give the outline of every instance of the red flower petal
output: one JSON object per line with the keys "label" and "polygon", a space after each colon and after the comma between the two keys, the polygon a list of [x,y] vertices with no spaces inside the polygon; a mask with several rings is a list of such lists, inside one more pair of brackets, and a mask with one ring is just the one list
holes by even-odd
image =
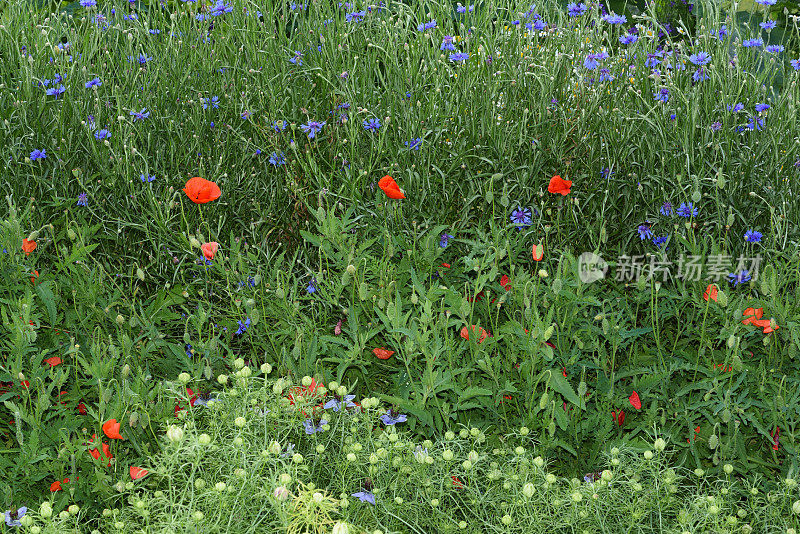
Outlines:
{"label": "red flower petal", "polygon": [[639,410],[641,409],[641,402],[638,393],[634,390],[630,396],[629,399],[630,404],[636,409]]}

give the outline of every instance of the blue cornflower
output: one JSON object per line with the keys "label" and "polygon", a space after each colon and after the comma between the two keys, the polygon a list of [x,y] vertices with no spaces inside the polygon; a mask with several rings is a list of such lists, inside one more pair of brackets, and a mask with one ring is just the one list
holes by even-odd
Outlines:
{"label": "blue cornflower", "polygon": [[397,413],[390,409],[388,412],[380,417],[381,420],[385,425],[390,426],[407,421],[407,417],[405,414],[401,414]]}
{"label": "blue cornflower", "polygon": [[667,241],[668,240],[668,236],[657,236],[659,237],[654,237],[653,236],[652,241],[655,246],[660,249]]}
{"label": "blue cornflower", "polygon": [[303,421],[303,425],[305,429],[306,434],[310,435],[319,432],[323,432],[324,430],[323,426],[329,422],[326,420],[320,419],[317,425],[312,419],[307,419]]}
{"label": "blue cornflower", "polygon": [[605,14],[602,18],[606,23],[614,25],[615,24],[623,24],[627,22],[627,18],[623,15],[618,15],[614,13],[609,14]]}
{"label": "blue cornflower", "polygon": [[285,154],[282,152],[278,153],[274,151],[270,156],[268,162],[274,166],[282,165],[286,163],[285,158]]}
{"label": "blue cornflower", "polygon": [[669,91],[667,88],[663,88],[658,91],[659,92],[654,93],[654,99],[661,102],[665,103],[668,102],[669,98]]}
{"label": "blue cornflower", "polygon": [[575,17],[580,16],[586,12],[588,8],[583,2],[577,4],[572,2],[567,5],[567,12],[570,17]]}
{"label": "blue cornflower", "polygon": [[317,290],[317,281],[315,277],[312,277],[306,289],[307,293],[312,294],[316,292]]}
{"label": "blue cornflower", "polygon": [[85,88],[89,89],[90,88],[97,86],[102,86],[102,81],[98,78],[100,77],[95,77],[95,78],[85,83]]}
{"label": "blue cornflower", "polygon": [[144,174],[140,174],[140,180],[144,183],[148,183],[152,182],[156,179],[155,175],[147,176],[149,175]]}
{"label": "blue cornflower", "polygon": [[713,122],[710,127],[712,131],[719,131],[722,127],[722,123],[718,121]]}
{"label": "blue cornflower", "polygon": [[751,130],[761,131],[764,126],[764,119],[760,117],[756,116],[751,116],[747,125],[747,129],[753,131]]}
{"label": "blue cornflower", "polygon": [[317,133],[323,128],[326,123],[325,121],[321,122],[315,121],[310,121],[306,124],[301,125],[301,128],[303,131],[308,133],[308,139],[314,139]]}
{"label": "blue cornflower", "polygon": [[218,16],[222,15],[226,13],[232,12],[233,8],[231,4],[227,4],[222,0],[217,0],[216,4],[212,7],[210,11],[210,15],[214,16]]}
{"label": "blue cornflower", "polygon": [[776,54],[783,52],[786,48],[782,45],[769,45],[765,48],[766,52]]}
{"label": "blue cornflower", "polygon": [[363,121],[362,123],[365,130],[370,131],[370,130],[377,131],[381,126],[380,120],[376,118],[372,118]]}
{"label": "blue cornflower", "polygon": [[711,60],[711,56],[705,52],[702,51],[692,55],[688,58],[690,62],[697,66],[702,66],[708,64]]}
{"label": "blue cornflower", "polygon": [[94,7],[98,4],[97,3],[96,0],[80,0],[80,5],[85,8]]}
{"label": "blue cornflower", "polygon": [[524,208],[520,206],[513,210],[510,216],[511,222],[515,224],[518,230],[520,230],[524,227],[529,227],[532,223],[532,210],[529,208]]}
{"label": "blue cornflower", "polygon": [[777,23],[777,22],[773,20],[768,20],[770,21],[762,22],[758,25],[763,29],[766,30],[770,30],[776,27]]}
{"label": "blue cornflower", "polygon": [[456,50],[454,45],[453,42],[453,37],[448,35],[446,35],[445,37],[444,35],[442,42],[440,46],[440,50],[443,51],[447,50],[452,51]]}
{"label": "blue cornflower", "polygon": [[286,121],[277,121],[273,123],[272,127],[275,132],[279,133],[283,131],[287,128],[288,125]]}
{"label": "blue cornflower", "polygon": [[422,139],[420,138],[413,138],[409,141],[405,142],[405,146],[409,148],[409,150],[416,150],[418,151],[421,145]]}
{"label": "blue cornflower", "polygon": [[375,505],[375,497],[373,493],[365,490],[365,491],[358,492],[351,494],[352,497],[356,497],[362,502],[366,502]]}
{"label": "blue cornflower", "polygon": [[418,27],[418,31],[424,31],[430,29],[436,28],[437,27],[437,23],[435,19],[434,19],[430,21],[419,25]]}
{"label": "blue cornflower", "polygon": [[139,56],[137,57],[128,56],[128,60],[131,62],[138,61],[139,64],[143,65],[152,60],[153,58],[144,54],[139,54]]}
{"label": "blue cornflower", "polygon": [[733,113],[737,113],[742,110],[743,110],[745,106],[744,105],[743,103],[738,103],[733,106],[727,105],[727,109]]}
{"label": "blue cornflower", "polygon": [[752,230],[748,230],[744,235],[744,241],[752,243],[760,243],[763,236],[760,232]]}
{"label": "blue cornflower", "polygon": [[768,6],[772,6],[776,4],[778,0],[755,0],[755,2],[761,5]]}
{"label": "blue cornflower", "polygon": [[597,54],[590,53],[586,57],[584,61],[583,66],[588,70],[592,70],[596,69],[599,65],[598,58]]}
{"label": "blue cornflower", "polygon": [[760,113],[764,111],[765,111],[771,107],[769,104],[763,103],[756,103],[755,108],[756,112]]}
{"label": "blue cornflower", "polygon": [[30,154],[30,158],[33,162],[34,161],[41,159],[45,159],[47,157],[46,154],[45,150],[34,149]]}
{"label": "blue cornflower", "polygon": [[751,38],[753,39],[748,39],[744,41],[743,41],[742,45],[743,47],[754,48],[759,48],[763,46],[764,44],[762,39],[758,38]]}
{"label": "blue cornflower", "polygon": [[641,240],[649,239],[653,237],[653,234],[649,224],[643,224],[638,226],[637,230]]}
{"label": "blue cornflower", "polygon": [[133,122],[144,120],[144,119],[149,118],[150,114],[150,112],[148,112],[146,108],[142,108],[140,112],[132,111],[129,114],[134,117]]}
{"label": "blue cornflower", "polygon": [[107,129],[103,129],[99,130],[94,133],[94,137],[98,140],[110,139],[112,136],[111,132]]}
{"label": "blue cornflower", "polygon": [[248,329],[251,323],[250,317],[246,317],[245,321],[243,322],[240,320],[237,321],[238,328],[239,327],[235,333],[238,335],[241,335],[245,333]]}
{"label": "blue cornflower", "polygon": [[457,3],[456,11],[459,13],[463,13],[461,14],[468,12],[472,13],[474,10],[474,4],[467,7],[463,6],[459,3],[458,5]]}
{"label": "blue cornflower", "polygon": [[663,57],[663,52],[659,50],[655,51],[657,52],[647,54],[647,58],[645,62],[645,65],[650,68],[653,68],[660,64]]}
{"label": "blue cornflower", "polygon": [[57,85],[59,86],[52,87],[46,90],[46,95],[50,96],[54,96],[57,98],[61,96],[66,90],[65,86],[62,84]]}
{"label": "blue cornflower", "polygon": [[699,67],[695,72],[692,77],[695,82],[698,82],[703,81],[709,79],[709,77],[706,71],[703,67]]}
{"label": "blue cornflower", "polygon": [[454,236],[446,233],[443,233],[440,237],[440,243],[439,243],[441,248],[445,248],[449,245],[449,240],[454,238]]}
{"label": "blue cornflower", "polygon": [[343,397],[336,395],[322,406],[324,410],[331,409],[335,412],[339,412],[343,408],[353,408],[358,406],[352,401],[355,399],[355,395],[346,395]]}
{"label": "blue cornflower", "polygon": [[619,39],[620,43],[624,45],[629,45],[634,43],[638,40],[638,36],[633,34],[626,34],[619,37]]}
{"label": "blue cornflower", "polygon": [[682,202],[680,206],[676,212],[680,217],[689,218],[693,216],[698,216],[698,208],[694,207],[692,202],[684,203]]}
{"label": "blue cornflower", "polygon": [[302,55],[303,55],[301,51],[295,51],[293,56],[289,59],[289,62],[298,65],[302,65]]}
{"label": "blue cornflower", "polygon": [[458,62],[465,61],[469,58],[469,54],[467,53],[461,52],[458,52],[450,54],[449,58],[451,62]]}
{"label": "blue cornflower", "polygon": [[794,70],[800,70],[800,59],[793,59],[795,60],[790,60],[790,63]]}
{"label": "blue cornflower", "polygon": [[187,356],[187,357],[191,358],[195,355],[194,354],[193,348],[191,344],[186,344],[185,347],[185,352]]}
{"label": "blue cornflower", "polygon": [[204,110],[208,108],[209,102],[215,110],[219,108],[218,102],[219,104],[219,97],[217,96],[213,96],[210,100],[206,99],[202,100],[203,104],[203,108]]}
{"label": "blue cornflower", "polygon": [[747,282],[751,280],[751,276],[748,270],[743,269],[738,273],[730,273],[728,276],[730,283],[732,283],[734,287]]}
{"label": "blue cornflower", "polygon": [[88,207],[88,197],[86,192],[82,192],[81,194],[80,192],[77,202],[76,206]]}

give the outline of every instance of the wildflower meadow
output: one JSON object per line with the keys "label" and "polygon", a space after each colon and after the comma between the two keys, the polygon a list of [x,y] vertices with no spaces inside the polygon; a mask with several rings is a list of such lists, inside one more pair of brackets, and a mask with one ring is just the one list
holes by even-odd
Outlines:
{"label": "wildflower meadow", "polygon": [[87,0],[68,2],[0,1],[0,156],[4,162],[0,234],[0,513],[0,532],[304,533],[555,532],[796,533],[800,526],[800,133],[799,114],[800,6],[796,0],[676,0],[585,2],[481,0],[465,4],[439,1]]}

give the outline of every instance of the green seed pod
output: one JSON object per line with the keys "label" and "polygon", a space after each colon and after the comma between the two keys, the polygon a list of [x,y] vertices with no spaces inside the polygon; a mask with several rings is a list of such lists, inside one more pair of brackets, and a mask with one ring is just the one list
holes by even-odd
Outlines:
{"label": "green seed pod", "polygon": [[142,267],[137,267],[136,273],[137,279],[138,277],[140,281],[144,281],[145,279],[145,273],[143,269],[140,268]]}
{"label": "green seed pod", "polygon": [[721,289],[718,290],[717,299],[717,303],[723,308],[727,306],[728,300],[727,294]]}
{"label": "green seed pod", "polygon": [[712,434],[708,439],[708,447],[713,450],[716,449],[719,443],[718,437],[714,434]]}
{"label": "green seed pod", "polygon": [[555,329],[555,326],[556,325],[552,324],[544,331],[543,335],[543,339],[544,341],[548,341],[553,334]]}
{"label": "green seed pod", "polygon": [[359,295],[359,299],[362,301],[366,301],[368,297],[368,288],[366,283],[365,282],[361,282],[358,289]]}
{"label": "green seed pod", "polygon": [[549,401],[549,394],[546,392],[544,392],[541,397],[540,399],[539,406],[540,409],[545,409]]}
{"label": "green seed pod", "polygon": [[557,295],[561,290],[563,285],[563,284],[560,278],[556,278],[553,282],[552,285],[552,289],[553,293]]}
{"label": "green seed pod", "polygon": [[696,203],[700,201],[702,197],[702,194],[698,190],[694,191],[691,197],[692,201]]}

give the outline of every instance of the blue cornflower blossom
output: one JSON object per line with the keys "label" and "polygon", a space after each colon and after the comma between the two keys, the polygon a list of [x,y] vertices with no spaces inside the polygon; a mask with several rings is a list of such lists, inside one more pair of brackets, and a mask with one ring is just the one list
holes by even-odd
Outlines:
{"label": "blue cornflower blossom", "polygon": [[88,207],[88,197],[86,192],[81,192],[83,193],[80,193],[76,204],[77,206]]}
{"label": "blue cornflower blossom", "polygon": [[702,66],[708,64],[711,60],[711,56],[705,52],[702,51],[692,55],[688,58],[691,63],[697,66]]}
{"label": "blue cornflower blossom", "polygon": [[655,235],[652,239],[653,244],[658,248],[660,249],[667,241],[668,240],[668,236],[659,236],[655,237]]}
{"label": "blue cornflower blossom", "polygon": [[627,18],[623,15],[618,15],[614,13],[610,13],[612,14],[607,14],[602,17],[602,20],[609,24],[623,24],[627,22]]}
{"label": "blue cornflower blossom", "polygon": [[790,63],[794,70],[800,70],[800,59],[793,59],[795,60],[790,60]]}
{"label": "blue cornflower blossom", "polygon": [[676,212],[680,217],[689,218],[693,216],[698,216],[698,208],[694,207],[692,202],[684,203],[682,202],[680,206]]}
{"label": "blue cornflower blossom", "polygon": [[709,77],[706,71],[703,67],[699,67],[695,72],[692,77],[692,79],[696,82],[704,81],[705,80],[709,79]]}
{"label": "blue cornflower blossom", "polygon": [[654,93],[654,99],[663,103],[664,103],[668,102],[669,98],[669,91],[667,88],[663,88],[658,91],[659,92]]}
{"label": "blue cornflower blossom", "polygon": [[149,183],[153,182],[156,178],[154,174],[149,176],[143,173],[144,174],[140,174],[140,180],[144,183]]}
{"label": "blue cornflower blossom", "polygon": [[451,240],[455,236],[445,233],[443,233],[440,237],[440,243],[439,243],[441,248],[445,248],[448,246],[450,238]]}
{"label": "blue cornflower blossom", "polygon": [[759,48],[763,46],[764,44],[762,39],[758,38],[751,38],[753,39],[748,39],[744,41],[743,41],[742,45],[743,47],[754,48]]}
{"label": "blue cornflower blossom", "polygon": [[653,237],[653,234],[649,224],[643,224],[639,225],[637,231],[639,235],[641,240],[649,239]]}
{"label": "blue cornflower blossom", "polygon": [[430,29],[436,28],[437,27],[437,23],[435,19],[432,20],[426,23],[421,24],[417,27],[418,31],[424,31]]}
{"label": "blue cornflower blossom", "polygon": [[770,20],[768,21],[762,22],[758,25],[763,29],[766,30],[770,30],[776,27],[777,23],[775,20]]}
{"label": "blue cornflower blossom", "polygon": [[577,4],[571,1],[567,6],[567,12],[570,17],[575,17],[583,15],[587,11],[588,7],[584,4],[582,2]]}
{"label": "blue cornflower blossom", "polygon": [[765,48],[766,52],[776,54],[783,52],[786,48],[782,45],[769,45]]}
{"label": "blue cornflower blossom", "polygon": [[380,417],[381,420],[385,425],[390,426],[407,421],[407,415],[397,413],[390,409],[388,412]]}
{"label": "blue cornflower blossom", "polygon": [[302,65],[302,55],[303,55],[301,51],[295,51],[293,56],[289,59],[289,62],[298,65]]}
{"label": "blue cornflower blossom", "polygon": [[463,13],[461,14],[468,12],[472,13],[474,10],[474,4],[467,7],[463,6],[459,3],[458,5],[457,3],[456,11],[459,13]]}
{"label": "blue cornflower blossom", "polygon": [[733,113],[737,113],[742,110],[743,110],[745,106],[744,105],[743,103],[738,103],[733,106],[727,105],[727,109]]}
{"label": "blue cornflower blossom", "polygon": [[323,426],[329,422],[324,419],[320,419],[317,425],[312,419],[307,419],[303,421],[303,425],[305,429],[306,434],[310,435],[319,432],[323,432],[324,430]]}
{"label": "blue cornflower blossom", "polygon": [[366,502],[375,505],[375,497],[373,493],[368,491],[362,491],[351,494],[352,497],[356,497],[362,502]]}
{"label": "blue cornflower blossom", "polygon": [[761,5],[768,6],[772,6],[776,4],[778,0],[755,0],[755,2]]}
{"label": "blue cornflower blossom", "polygon": [[312,277],[306,289],[306,291],[310,294],[314,294],[317,290],[317,281],[315,277]]}
{"label": "blue cornflower blossom", "polygon": [[331,409],[335,412],[339,412],[343,408],[353,408],[358,406],[352,401],[355,399],[355,395],[346,395],[343,397],[336,395],[322,406],[324,410]]}
{"label": "blue cornflower blossom", "polygon": [[97,86],[101,86],[102,82],[99,77],[95,77],[95,78],[85,83],[85,88],[88,89]]}
{"label": "blue cornflower blossom", "polygon": [[748,122],[747,129],[753,131],[751,130],[761,131],[764,126],[764,119],[760,117],[754,116],[750,116]]}
{"label": "blue cornflower blossom", "polygon": [[54,96],[57,98],[61,96],[66,90],[65,86],[62,84],[57,85],[59,86],[52,87],[46,90],[46,95],[50,96]]}
{"label": "blue cornflower blossom", "polygon": [[46,154],[45,150],[34,149],[30,154],[30,158],[33,162],[34,161],[41,159],[45,159],[47,157]]}
{"label": "blue cornflower blossom", "polygon": [[250,317],[246,317],[245,321],[243,322],[240,320],[237,321],[238,328],[235,334],[240,335],[244,334],[248,329],[251,323]]}
{"label": "blue cornflower blossom", "polygon": [[453,41],[453,37],[449,35],[445,35],[440,46],[440,50],[443,51],[447,50],[452,51],[456,50]]}
{"label": "blue cornflower blossom", "polygon": [[94,137],[98,140],[110,139],[112,136],[111,132],[107,129],[104,128],[99,130],[94,133]]}
{"label": "blue cornflower blossom", "polygon": [[763,236],[761,232],[756,231],[752,230],[748,230],[744,235],[744,241],[751,243],[760,243]]}
{"label": "blue cornflower blossom", "polygon": [[80,5],[85,8],[94,7],[98,4],[97,3],[96,0],[80,0]]}
{"label": "blue cornflower blossom", "polygon": [[663,57],[663,52],[659,50],[655,51],[657,52],[647,54],[647,58],[645,62],[645,65],[650,68],[653,68],[660,64]]}
{"label": "blue cornflower blossom", "polygon": [[522,228],[530,226],[532,223],[532,210],[529,208],[523,208],[521,206],[511,212],[510,218],[511,222],[515,224],[518,230],[521,230]]}
{"label": "blue cornflower blossom", "polygon": [[314,139],[317,133],[323,128],[326,123],[325,121],[321,122],[315,121],[310,121],[306,124],[302,124],[301,128],[303,131],[308,133],[308,139]]}
{"label": "blue cornflower blossom", "polygon": [[139,56],[138,57],[128,56],[128,60],[131,62],[138,61],[139,64],[143,65],[152,60],[153,58],[144,54],[139,54]]}
{"label": "blue cornflower blossom", "polygon": [[624,45],[629,45],[634,43],[638,40],[638,36],[633,34],[626,34],[619,37],[619,39],[620,43]]}
{"label": "blue cornflower blossom", "polygon": [[449,58],[451,62],[458,62],[465,61],[469,58],[469,54],[467,53],[461,52],[458,52],[450,54]]}
{"label": "blue cornflower blossom", "polygon": [[191,358],[194,356],[194,352],[193,348],[191,344],[186,344],[185,347],[185,352],[187,356],[187,357]]}
{"label": "blue cornflower blossom", "polygon": [[405,141],[405,146],[409,148],[409,150],[416,150],[418,151],[421,145],[422,139],[420,138],[413,138],[409,141]]}
{"label": "blue cornflower blossom", "polygon": [[764,111],[765,111],[771,107],[769,104],[763,103],[756,103],[755,108],[756,112],[760,113]]}
{"label": "blue cornflower blossom", "polygon": [[722,127],[722,123],[718,121],[713,122],[710,127],[712,131],[719,131]]}
{"label": "blue cornflower blossom", "polygon": [[212,7],[210,11],[210,15],[214,16],[218,16],[222,15],[226,13],[232,12],[233,8],[231,4],[227,4],[222,0],[217,0],[216,4]]}
{"label": "blue cornflower blossom", "polygon": [[147,111],[147,108],[142,108],[142,110],[138,112],[132,110],[129,114],[134,117],[133,122],[140,121],[149,118],[150,114],[151,113]]}
{"label": "blue cornflower blossom", "polygon": [[283,131],[287,128],[288,125],[286,121],[275,121],[272,126],[273,130],[277,133],[279,133]]}
{"label": "blue cornflower blossom", "polygon": [[748,270],[743,269],[738,273],[729,273],[728,277],[730,282],[735,287],[739,285],[747,282],[751,280],[751,276]]}
{"label": "blue cornflower blossom", "polygon": [[282,165],[286,163],[285,156],[283,152],[278,153],[274,151],[270,156],[268,162],[274,166]]}
{"label": "blue cornflower blossom", "polygon": [[202,100],[203,104],[203,108],[204,110],[208,108],[209,102],[215,110],[219,108],[218,102],[219,104],[219,97],[217,96],[213,96],[210,100],[206,99]]}
{"label": "blue cornflower blossom", "polygon": [[363,121],[362,123],[365,130],[370,131],[370,130],[375,131],[379,130],[381,126],[380,120],[376,118],[372,118]]}

